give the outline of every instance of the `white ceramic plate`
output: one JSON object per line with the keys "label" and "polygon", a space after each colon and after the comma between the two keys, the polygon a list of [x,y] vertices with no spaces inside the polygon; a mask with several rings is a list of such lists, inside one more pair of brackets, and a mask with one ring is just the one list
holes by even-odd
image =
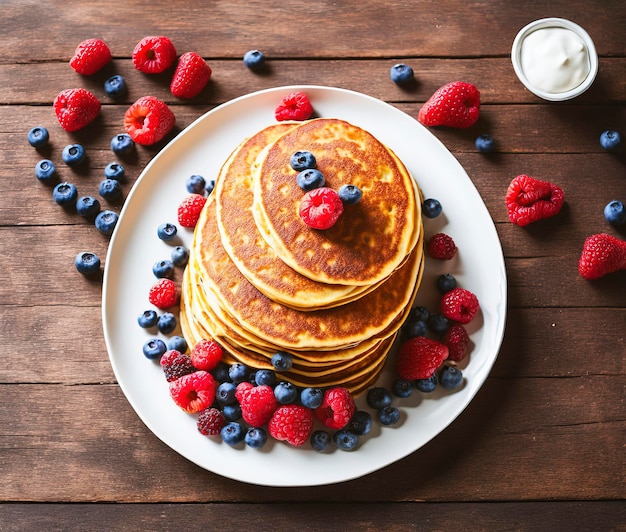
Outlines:
{"label": "white ceramic plate", "polygon": [[[484,382],[496,358],[503,338],[506,306],[506,275],[500,242],[485,205],[463,168],[435,136],[410,116],[381,101],[362,94],[335,88],[312,86],[292,86],[264,90],[231,101],[205,114],[183,131],[149,163],[128,196],[109,247],[103,285],[103,328],[111,363],[119,385],[140,418],[155,435],[181,455],[205,469],[236,480],[268,486],[302,486],[328,484],[356,478],[386,466],[416,451],[446,428],[464,410]],[[196,417],[180,410],[169,397],[168,387],[158,364],[143,357],[142,346],[153,335],[137,326],[137,317],[150,306],[146,295],[155,280],[150,269],[155,261],[170,257],[171,246],[157,239],[157,226],[166,221],[176,222],[176,208],[187,194],[185,181],[193,173],[213,178],[231,151],[246,137],[275,122],[274,110],[282,97],[293,90],[305,91],[319,116],[342,118],[370,131],[397,153],[418,181],[426,197],[435,197],[443,203],[444,213],[436,219],[425,219],[426,237],[442,230],[453,237],[460,251],[452,261],[428,261],[417,303],[435,307],[437,299],[435,280],[440,273],[453,273],[461,286],[475,292],[481,304],[481,314],[469,325],[473,347],[470,356],[463,362],[464,386],[453,392],[425,394],[415,391],[410,398],[396,401],[403,414],[399,425],[391,428],[375,424],[372,431],[355,451],[318,454],[307,445],[299,449],[270,439],[264,449],[234,448],[201,435],[196,428]],[[390,368],[380,376],[379,385],[390,385],[394,375]],[[179,227],[179,234],[185,246],[191,243],[192,232]],[[359,407],[367,408],[362,397],[358,399]]]}

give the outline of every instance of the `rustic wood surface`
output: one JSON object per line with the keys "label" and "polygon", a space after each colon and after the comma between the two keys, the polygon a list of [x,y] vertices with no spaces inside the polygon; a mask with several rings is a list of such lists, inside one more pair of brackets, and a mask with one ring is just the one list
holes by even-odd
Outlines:
{"label": "rustic wood surface", "polygon": [[[0,361],[0,530],[227,530],[243,527],[255,529],[428,530],[626,530],[625,477],[626,271],[588,283],[577,274],[577,261],[586,235],[605,231],[626,239],[626,229],[614,229],[603,220],[602,209],[610,199],[626,199],[626,149],[610,155],[599,147],[599,134],[610,127],[626,133],[626,5],[623,0],[483,1],[265,1],[93,2],[5,0],[0,10],[0,272]],[[130,102],[148,93],[167,100],[176,115],[178,125],[167,141],[205,112],[239,95],[274,86],[308,83],[353,89],[387,101],[413,117],[436,87],[458,78],[477,84],[482,94],[481,119],[469,130],[432,129],[466,169],[493,218],[504,250],[508,281],[508,310],[505,337],[494,369],[473,402],[448,429],[411,456],[365,477],[336,485],[290,489],[260,487],[226,479],[197,467],[164,445],[143,425],[117,385],[105,348],[100,314],[101,281],[84,279],[72,266],[77,251],[86,247],[105,257],[109,241],[85,221],[55,205],[49,189],[35,180],[33,167],[43,156],[59,159],[63,145],[80,141],[88,151],[88,164],[76,171],[57,164],[61,178],[79,180],[82,192],[95,194],[104,166],[116,158],[108,146]],[[530,20],[557,15],[582,24],[595,40],[601,65],[595,85],[579,99],[562,104],[542,102],[524,89],[515,76],[508,56],[515,33]],[[134,70],[129,56],[136,42],[148,34],[169,35],[179,52],[198,51],[212,67],[214,76],[206,89],[191,101],[176,100],[169,92],[169,73],[150,78]],[[564,188],[567,202],[559,216],[526,229],[509,224],[503,200],[509,181],[520,172],[551,180]],[[83,130],[69,135],[56,123],[51,104],[58,91],[79,85],[92,90],[104,101],[99,119]],[[91,37],[102,37],[111,47],[114,61],[95,76],[80,77],[67,64],[78,42]],[[147,162],[165,145],[165,141],[125,161],[127,193]],[[389,68],[399,60],[414,66],[418,83],[404,91],[389,81]],[[104,96],[101,83],[113,72],[125,75],[130,89],[125,99],[115,102]],[[242,54],[253,47],[265,51],[271,68],[263,76],[251,73],[242,65]],[[34,124],[49,128],[52,144],[38,153],[25,139]],[[475,152],[474,138],[485,131],[497,138],[498,152],[487,156]]]}

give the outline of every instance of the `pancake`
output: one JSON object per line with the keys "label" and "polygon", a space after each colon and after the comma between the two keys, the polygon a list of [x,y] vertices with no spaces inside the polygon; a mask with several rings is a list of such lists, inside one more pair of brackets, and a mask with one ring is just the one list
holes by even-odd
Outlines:
{"label": "pancake", "polygon": [[253,165],[260,152],[268,145],[295,127],[294,123],[279,123],[266,128],[244,141],[233,153],[224,165],[217,180],[214,192],[216,202],[218,226],[223,246],[233,262],[243,275],[257,288],[268,297],[282,304],[301,310],[307,311],[334,307],[356,299],[368,291],[373,290],[376,286],[367,286],[331,285],[317,282],[301,275],[279,259],[275,252],[262,237],[258,231],[252,215],[253,193]]}
{"label": "pancake", "polygon": [[[306,122],[292,129],[262,151],[257,161],[253,174],[254,201],[253,206],[254,220],[262,236],[282,261],[302,275],[319,282],[330,284],[370,286],[385,279],[402,264],[413,248],[419,236],[420,204],[417,198],[415,182],[395,154],[365,130],[341,120],[321,118]],[[347,206],[335,225],[329,229],[321,231],[310,228],[299,218],[299,206],[304,192],[296,184],[297,172],[290,167],[290,158],[293,153],[302,150],[310,151],[316,157],[318,169],[324,174],[327,186],[337,190],[343,184],[354,184],[362,190],[363,196],[359,203]]]}

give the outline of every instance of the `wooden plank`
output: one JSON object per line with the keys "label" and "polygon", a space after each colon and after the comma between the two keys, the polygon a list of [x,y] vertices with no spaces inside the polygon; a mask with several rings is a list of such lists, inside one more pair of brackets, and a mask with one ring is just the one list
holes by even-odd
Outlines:
{"label": "wooden plank", "polygon": [[84,531],[100,530],[103,522],[110,532],[132,530],[203,530],[226,531],[251,528],[251,515],[255,515],[254,530],[263,531],[299,530],[306,531],[328,530],[395,531],[418,530],[467,530],[470,526],[472,530],[515,530],[536,531],[569,529],[574,530],[618,531],[625,529],[626,508],[622,501],[572,502],[467,503],[458,506],[442,503],[348,503],[337,501],[324,500],[305,503],[248,504],[244,512],[239,505],[233,503],[173,504],[40,504],[35,507],[30,504],[4,504],[0,506],[0,526],[7,532],[29,529],[52,530],[79,528]]}
{"label": "wooden plank", "polygon": [[268,489],[221,478],[186,461],[154,437],[137,417],[117,386],[0,385],[0,467],[3,472],[0,501],[83,502],[204,502],[211,501],[270,502],[324,500],[395,502],[399,501],[486,501],[622,499],[624,495],[623,436],[626,425],[623,406],[624,376],[592,375],[573,378],[490,378],[464,413],[447,430],[414,454],[364,478],[337,485],[297,489]]}
{"label": "wooden plank", "polygon": [[[484,2],[479,5],[458,0],[447,0],[445,8],[426,0],[392,3],[380,0],[365,3],[352,0],[341,2],[322,1],[313,4],[302,0],[269,4],[260,0],[237,2],[200,4],[192,0],[181,1],[164,17],[160,9],[147,10],[142,2],[131,0],[111,10],[106,4],[73,5],[71,9],[64,9],[56,3],[39,3],[36,10],[32,2],[10,3],[2,11],[2,26],[5,30],[0,62],[70,59],[78,42],[86,38],[99,37],[109,43],[114,56],[128,57],[136,44],[144,35],[167,34],[180,52],[194,50],[205,56],[240,58],[250,48],[260,48],[272,57],[383,57],[416,55],[431,57],[508,55],[516,33],[529,22],[547,15],[544,5],[531,2],[510,3],[503,0]],[[594,39],[599,53],[609,55],[624,55],[623,36],[620,32],[624,18],[624,4],[619,0],[607,0],[590,16],[586,5],[565,0],[553,0],[552,12],[583,24]],[[291,18],[285,20],[286,12],[315,31],[302,31]],[[36,31],[45,26],[46,32]]]}

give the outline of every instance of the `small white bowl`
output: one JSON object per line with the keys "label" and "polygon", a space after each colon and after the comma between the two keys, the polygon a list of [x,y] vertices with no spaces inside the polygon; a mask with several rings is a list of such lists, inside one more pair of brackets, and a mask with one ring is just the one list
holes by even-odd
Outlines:
{"label": "small white bowl", "polygon": [[[519,79],[528,90],[540,98],[550,101],[565,101],[576,97],[585,92],[592,84],[598,72],[598,56],[593,41],[587,32],[580,26],[568,20],[560,18],[543,18],[530,23],[520,30],[513,42],[511,54],[511,58],[514,70]],[[570,30],[580,38],[586,47],[588,64],[588,73],[584,80],[574,88],[561,92],[548,92],[534,86],[528,79],[523,71],[521,58],[522,42],[534,31],[545,28],[558,28]]]}

